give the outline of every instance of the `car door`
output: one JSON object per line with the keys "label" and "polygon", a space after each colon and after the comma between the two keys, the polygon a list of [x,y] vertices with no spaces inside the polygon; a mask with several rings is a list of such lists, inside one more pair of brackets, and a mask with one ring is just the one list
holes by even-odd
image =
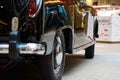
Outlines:
{"label": "car door", "polygon": [[[93,33],[93,28],[91,28],[91,25],[93,27],[93,22],[89,22],[89,20],[92,21],[93,21],[92,17],[90,17],[88,16],[92,16],[90,14],[90,12],[87,6],[84,2],[80,2],[80,0],[75,0],[74,11],[74,48],[77,49],[75,48],[80,48],[80,47],[85,45],[90,42],[93,41],[93,35],[92,37]],[[89,19],[91,18],[91,20]]]}

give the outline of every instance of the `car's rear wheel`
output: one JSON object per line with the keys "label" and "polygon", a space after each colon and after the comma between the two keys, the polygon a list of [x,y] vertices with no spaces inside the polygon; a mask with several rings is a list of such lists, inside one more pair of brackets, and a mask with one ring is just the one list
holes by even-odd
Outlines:
{"label": "car's rear wheel", "polygon": [[37,59],[38,67],[40,68],[42,80],[61,80],[62,75],[64,70],[65,54],[65,50],[64,39],[62,32],[58,32],[55,37],[54,46],[54,50],[50,55],[44,56],[39,56]]}
{"label": "car's rear wheel", "polygon": [[[95,42],[94,44],[85,49],[85,57],[86,59],[90,59],[94,58],[94,54],[95,50],[94,51],[95,47]],[[94,38],[98,37],[97,33],[97,29],[98,21],[96,20],[94,25],[93,36],[93,40],[96,41],[96,39]]]}
{"label": "car's rear wheel", "polygon": [[90,59],[94,58],[94,50],[95,44],[93,44],[93,45],[85,49],[85,58]]}

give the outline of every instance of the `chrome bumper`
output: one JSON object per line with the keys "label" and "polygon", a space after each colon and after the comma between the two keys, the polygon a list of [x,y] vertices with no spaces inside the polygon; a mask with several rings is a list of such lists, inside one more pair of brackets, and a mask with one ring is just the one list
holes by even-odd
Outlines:
{"label": "chrome bumper", "polygon": [[6,44],[0,43],[0,54],[8,54],[10,59],[14,60],[15,61],[22,59],[21,58],[20,54],[31,54],[44,55],[46,50],[46,46],[45,43],[28,43],[24,44],[20,42],[22,41],[19,40],[21,40],[20,33],[18,30],[18,24],[19,22],[18,17],[14,17],[13,16],[12,21],[11,25],[12,23],[11,28],[12,26],[11,30],[12,29],[9,35],[9,40],[7,41],[10,41]]}
{"label": "chrome bumper", "polygon": [[[45,53],[45,49],[46,51],[45,47],[46,48],[44,44],[31,43],[27,43],[25,44],[18,44],[19,53],[22,54],[31,54],[44,55]],[[2,53],[7,54],[9,53],[9,44],[0,44],[0,54],[4,54]],[[14,50],[13,49],[13,51],[14,51]]]}

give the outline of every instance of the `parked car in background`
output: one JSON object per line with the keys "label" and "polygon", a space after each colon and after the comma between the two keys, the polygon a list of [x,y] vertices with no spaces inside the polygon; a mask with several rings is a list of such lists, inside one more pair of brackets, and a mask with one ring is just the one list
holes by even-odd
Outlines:
{"label": "parked car in background", "polygon": [[9,61],[14,61],[12,62],[16,63],[20,61],[25,61],[29,59],[34,60],[34,64],[36,64],[41,72],[42,80],[61,80],[64,69],[65,57],[65,53],[72,54],[77,51],[81,50],[85,50],[85,58],[93,58],[94,56],[95,38],[98,37],[98,27],[97,20],[95,16],[95,11],[92,7],[87,5],[84,1],[78,0],[0,0],[0,59],[7,59],[6,65]]}

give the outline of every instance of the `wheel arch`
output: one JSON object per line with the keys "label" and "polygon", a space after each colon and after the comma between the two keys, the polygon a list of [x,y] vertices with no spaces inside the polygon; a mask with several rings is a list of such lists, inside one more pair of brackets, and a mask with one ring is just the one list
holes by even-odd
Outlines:
{"label": "wheel arch", "polygon": [[98,20],[96,19],[94,23],[94,35],[97,39],[99,37],[98,32]]}
{"label": "wheel arch", "polygon": [[73,44],[72,45],[73,41],[73,37],[72,30],[71,28],[66,28],[62,30],[64,36],[65,46],[65,53],[72,53],[73,52],[72,48]]}

